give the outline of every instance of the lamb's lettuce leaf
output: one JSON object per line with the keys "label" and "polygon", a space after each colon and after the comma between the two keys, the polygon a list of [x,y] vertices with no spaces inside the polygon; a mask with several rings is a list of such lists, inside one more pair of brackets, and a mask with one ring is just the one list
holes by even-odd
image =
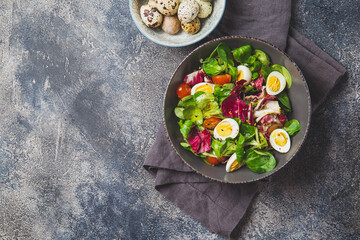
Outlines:
{"label": "lamb's lettuce leaf", "polygon": [[291,75],[287,69],[283,66],[282,65],[274,64],[273,66],[272,64],[272,69],[277,71],[281,73],[284,77],[286,81],[287,88],[290,88],[292,85],[292,79]]}
{"label": "lamb's lettuce leaf", "polygon": [[288,121],[285,125],[283,129],[291,136],[295,134],[296,133],[301,130],[301,127],[299,122],[295,119]]}
{"label": "lamb's lettuce leaf", "polygon": [[276,97],[279,101],[282,108],[286,112],[291,112],[292,110],[291,103],[287,94],[285,91],[283,91],[276,96]]}
{"label": "lamb's lettuce leaf", "polygon": [[276,161],[274,157],[271,153],[267,151],[257,150],[250,148],[246,151],[245,156],[246,154],[246,159],[245,161],[249,169],[257,173],[262,173],[270,171],[275,168],[276,165]]}
{"label": "lamb's lettuce leaf", "polygon": [[270,59],[268,55],[264,52],[258,49],[256,49],[254,50],[254,54],[253,56],[257,58],[262,64],[263,65],[264,65],[268,66],[270,63]]}

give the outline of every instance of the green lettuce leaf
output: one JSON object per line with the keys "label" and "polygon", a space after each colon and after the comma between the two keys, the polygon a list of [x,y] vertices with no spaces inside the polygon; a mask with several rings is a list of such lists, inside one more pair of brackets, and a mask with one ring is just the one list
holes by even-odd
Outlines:
{"label": "green lettuce leaf", "polygon": [[245,63],[247,61],[251,54],[252,49],[250,45],[247,45],[243,46],[234,50],[233,51],[233,55],[235,60],[240,63]]}
{"label": "green lettuce leaf", "polygon": [[185,139],[187,139],[190,131],[193,125],[193,122],[190,120],[182,121],[181,119],[178,123],[180,127],[180,131],[184,138]]}
{"label": "green lettuce leaf", "polygon": [[267,151],[257,150],[251,148],[246,151],[245,156],[246,154],[246,159],[245,161],[248,168],[253,171],[257,173],[262,173],[270,171],[275,168],[276,164],[276,162],[275,158],[271,153]]}
{"label": "green lettuce leaf", "polygon": [[279,72],[285,77],[287,88],[291,88],[292,84],[292,79],[291,75],[287,69],[284,66],[276,64],[271,66],[273,67],[272,68],[277,71]]}
{"label": "green lettuce leaf", "polygon": [[286,112],[291,112],[292,110],[291,103],[287,94],[285,91],[283,91],[276,96],[279,101],[282,108]]}
{"label": "green lettuce leaf", "polygon": [[208,106],[209,103],[214,101],[215,99],[214,95],[212,93],[196,92],[194,95],[194,99],[197,107],[202,109]]}
{"label": "green lettuce leaf", "polygon": [[224,64],[220,65],[218,61],[216,59],[212,58],[207,61],[203,63],[202,67],[206,74],[210,76],[210,77],[218,75],[223,72],[224,72],[226,68],[226,64]]}
{"label": "green lettuce leaf", "polygon": [[254,50],[254,54],[253,56],[257,58],[262,64],[268,66],[270,63],[270,59],[268,55],[264,52],[258,49],[256,49]]}
{"label": "green lettuce leaf", "polygon": [[202,125],[203,121],[203,115],[201,109],[198,108],[194,106],[190,106],[186,108],[185,107],[183,114],[184,112],[184,115],[185,119],[190,120],[196,124],[198,125]]}
{"label": "green lettuce leaf", "polygon": [[204,118],[208,118],[212,116],[222,116],[222,112],[220,107],[218,103],[214,101],[215,102],[209,102],[209,103],[206,108],[203,109],[203,116]]}
{"label": "green lettuce leaf", "polygon": [[301,130],[301,127],[299,122],[295,119],[288,121],[285,125],[283,129],[291,136],[295,134],[296,133]]}

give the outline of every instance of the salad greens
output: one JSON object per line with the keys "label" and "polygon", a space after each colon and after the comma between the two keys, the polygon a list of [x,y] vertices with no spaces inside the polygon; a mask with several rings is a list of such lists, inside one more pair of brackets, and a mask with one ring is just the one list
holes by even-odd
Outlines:
{"label": "salad greens", "polygon": [[[271,65],[271,59],[265,52],[259,49],[254,49],[249,45],[241,46],[233,50],[224,43],[220,43],[206,59],[201,61],[201,69],[185,76],[184,81],[187,89],[185,93],[184,86],[176,91],[183,91],[177,106],[174,110],[175,115],[179,118],[178,125],[184,140],[180,145],[202,159],[208,164],[215,165],[222,163],[245,165],[252,171],[259,173],[271,171],[276,165],[276,159],[270,150],[274,149],[280,152],[284,152],[285,144],[283,135],[278,134],[279,139],[272,140],[271,132],[278,128],[290,136],[296,134],[301,128],[300,123],[295,119],[288,121],[286,114],[292,111],[291,102],[285,90],[269,95],[266,91],[267,78],[271,72],[276,71],[280,73],[286,81],[287,88],[291,87],[292,79],[288,70],[283,66],[276,64]],[[212,86],[205,91],[195,89],[203,84]],[[241,72],[244,66],[250,73]],[[273,141],[280,146],[274,145]],[[243,66],[238,70],[239,65]],[[231,162],[235,157],[236,161]],[[229,169],[238,169],[234,167]]]}
{"label": "salad greens", "polygon": [[295,119],[288,121],[285,125],[283,129],[291,136],[295,134],[296,133],[301,130],[301,127],[299,122]]}

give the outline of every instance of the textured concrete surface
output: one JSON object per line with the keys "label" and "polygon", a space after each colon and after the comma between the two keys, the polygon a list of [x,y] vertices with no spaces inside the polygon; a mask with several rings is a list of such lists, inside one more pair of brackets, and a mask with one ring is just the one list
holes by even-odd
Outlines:
{"label": "textured concrete surface", "polygon": [[[143,158],[151,146],[161,119],[162,98],[168,80],[178,64],[196,45],[183,48],[167,48],[156,45],[141,35],[130,18],[127,0],[70,1],[66,0],[1,0],[0,6],[0,239],[223,239],[209,231],[175,207],[154,190],[152,177],[142,169]],[[293,2],[293,25],[346,67],[349,72],[349,78],[342,82],[313,117],[309,136],[300,154],[290,164],[275,175],[270,183],[262,183],[262,191],[255,199],[241,225],[241,239],[358,239],[360,234],[360,188],[359,183],[360,107],[360,4],[358,0],[342,1],[302,0]]]}

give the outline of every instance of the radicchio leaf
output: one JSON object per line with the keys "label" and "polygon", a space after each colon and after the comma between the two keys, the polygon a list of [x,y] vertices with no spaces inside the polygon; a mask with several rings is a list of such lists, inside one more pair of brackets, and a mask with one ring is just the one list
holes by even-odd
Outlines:
{"label": "radicchio leaf", "polygon": [[254,125],[253,120],[252,107],[252,103],[250,103],[248,107],[247,114],[248,121],[250,125]]}
{"label": "radicchio leaf", "polygon": [[288,120],[286,116],[287,115],[279,115],[279,121],[283,124],[281,125],[285,125],[285,124]]}
{"label": "radicchio leaf", "polygon": [[245,80],[242,80],[235,82],[235,87],[232,89],[231,94],[237,94],[239,93],[241,89],[247,81]]}
{"label": "radicchio leaf", "polygon": [[212,83],[212,82],[211,78],[207,76],[203,70],[199,70],[194,72],[193,72],[189,74],[184,77],[184,82],[190,85],[191,86],[193,86],[199,83],[204,82],[204,81],[208,83]]}
{"label": "radicchio leaf", "polygon": [[194,153],[196,153],[200,147],[201,141],[201,139],[199,135],[198,134],[198,129],[197,131],[196,126],[193,126],[189,133],[188,139],[187,139]]}
{"label": "radicchio leaf", "polygon": [[210,150],[211,148],[211,136],[210,132],[206,129],[203,131],[198,131],[195,125],[191,130],[189,134],[188,141],[191,146],[192,149],[195,154],[199,154]]}
{"label": "radicchio leaf", "polygon": [[198,154],[209,151],[211,148],[211,136],[210,132],[206,129],[204,131],[198,132],[198,134],[201,140],[201,144],[199,149],[196,153]]}
{"label": "radicchio leaf", "polygon": [[258,130],[263,134],[268,141],[269,141],[269,139],[271,132],[275,129],[283,126],[280,120],[279,119],[279,115],[275,114],[267,114],[269,115],[265,115],[259,122],[257,126]]}
{"label": "radicchio leaf", "polygon": [[267,100],[271,100],[276,99],[276,96],[271,95],[267,94],[264,98],[259,101],[261,102],[259,102],[254,110],[255,111],[263,109],[263,108],[266,104],[269,101]]}
{"label": "radicchio leaf", "polygon": [[263,76],[260,74],[258,78],[253,82],[254,84],[253,83],[254,87],[256,87],[259,92],[262,88],[262,87],[264,80]]}
{"label": "radicchio leaf", "polygon": [[244,100],[252,102],[257,102],[262,98],[264,97],[265,93],[265,87],[264,85],[261,89],[261,92],[257,93],[259,94],[253,95],[245,96]]}
{"label": "radicchio leaf", "polygon": [[224,117],[233,117],[231,118],[238,117],[242,122],[246,122],[245,121],[247,114],[248,107],[246,103],[240,99],[239,98],[238,96],[234,95],[230,95],[230,96],[223,100],[223,101],[221,105],[221,109]]}

